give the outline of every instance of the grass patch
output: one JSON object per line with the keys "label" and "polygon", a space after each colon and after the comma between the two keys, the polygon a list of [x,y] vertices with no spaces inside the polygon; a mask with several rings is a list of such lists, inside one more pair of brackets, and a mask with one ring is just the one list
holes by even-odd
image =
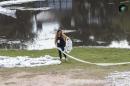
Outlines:
{"label": "grass patch", "polygon": [[[59,73],[57,74],[71,73],[68,71],[74,71],[77,73],[78,72],[82,74],[82,78],[84,76],[87,77],[87,75],[92,74],[90,75],[100,77],[102,78],[108,74],[108,73],[116,71],[129,71],[129,69],[130,65],[126,65],[114,66],[105,67],[93,65],[86,64],[78,62],[74,60],[69,59],[69,61],[68,62],[64,62],[60,65],[45,66],[30,68],[0,68],[0,75],[6,75],[19,72],[25,72],[42,73]],[[104,48],[78,48],[76,46],[70,54],[71,55],[84,60],[92,62],[126,62],[130,61],[130,50],[126,49],[122,49]],[[19,56],[24,56],[37,57],[46,55],[57,56],[57,50],[55,49],[50,49],[48,50],[38,50],[34,51],[22,50],[0,50],[0,56],[14,56],[12,57]],[[75,71],[77,69],[81,69],[83,71]],[[86,73],[86,76],[85,75]]]}
{"label": "grass patch", "polygon": [[52,56],[56,56],[56,49],[49,49],[45,50],[0,50],[0,56],[9,56],[13,57],[20,56],[24,56],[37,57],[41,56],[48,55],[48,54]]}
{"label": "grass patch", "polygon": [[[70,54],[71,55],[77,58],[92,62],[130,62],[130,50],[128,49],[122,49],[106,48],[74,48]],[[0,56],[10,56],[14,57],[19,56],[26,56],[35,57],[33,58],[46,55],[50,55],[56,57],[54,56],[58,56],[57,51],[56,49],[50,49],[46,50],[28,50],[30,51],[26,50],[0,50]]]}
{"label": "grass patch", "polygon": [[87,61],[94,62],[130,62],[130,50],[126,49],[121,49],[107,48],[75,48],[71,53],[71,55]]}

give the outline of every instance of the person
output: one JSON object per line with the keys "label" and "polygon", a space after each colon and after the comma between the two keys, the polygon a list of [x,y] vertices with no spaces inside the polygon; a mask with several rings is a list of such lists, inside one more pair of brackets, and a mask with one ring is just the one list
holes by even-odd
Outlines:
{"label": "person", "polygon": [[[65,50],[66,42],[66,41],[68,37],[68,36],[65,35],[61,29],[63,29],[63,27],[60,27],[56,34],[55,38],[55,42],[56,46],[62,50],[63,52]],[[58,49],[60,60],[62,60],[62,54],[63,54],[65,58],[65,62],[67,60],[67,56],[59,50]]]}

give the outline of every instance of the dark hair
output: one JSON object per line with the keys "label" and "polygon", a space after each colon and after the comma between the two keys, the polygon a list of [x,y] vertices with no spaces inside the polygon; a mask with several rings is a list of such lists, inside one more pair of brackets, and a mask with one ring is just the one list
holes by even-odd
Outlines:
{"label": "dark hair", "polygon": [[[63,31],[60,29],[58,29],[56,35],[57,38],[59,32],[61,31],[61,33]],[[60,35],[61,37],[62,35],[62,33]]]}
{"label": "dark hair", "polygon": [[58,29],[57,33],[63,30],[59,29]]}

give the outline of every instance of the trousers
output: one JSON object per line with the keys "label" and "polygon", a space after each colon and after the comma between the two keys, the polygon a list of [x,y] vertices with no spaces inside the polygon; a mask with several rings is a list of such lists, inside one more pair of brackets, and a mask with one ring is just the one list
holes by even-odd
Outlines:
{"label": "trousers", "polygon": [[[59,50],[58,49],[60,59],[62,59],[62,53],[64,56],[66,60],[67,56]],[[64,51],[64,46],[60,46],[59,48],[63,51]]]}

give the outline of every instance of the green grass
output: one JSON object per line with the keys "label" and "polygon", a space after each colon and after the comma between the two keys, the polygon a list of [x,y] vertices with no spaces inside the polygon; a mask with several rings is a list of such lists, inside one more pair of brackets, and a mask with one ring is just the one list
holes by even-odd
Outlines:
{"label": "green grass", "polygon": [[76,57],[80,58],[87,61],[96,62],[126,62],[130,61],[130,50],[126,49],[121,49],[107,48],[76,48],[72,51],[71,55],[75,56]]}
{"label": "green grass", "polygon": [[[63,74],[68,72],[70,73],[69,71],[81,72],[83,78],[84,74],[83,73],[87,74],[85,75],[92,74],[93,76],[102,77],[103,77],[107,75],[108,73],[116,71],[129,71],[130,66],[129,64],[127,65],[113,66],[105,67],[93,65],[81,63],[71,59],[70,58],[68,62],[63,62],[63,63],[59,65],[45,66],[30,68],[0,68],[0,74],[5,75],[6,75],[18,72],[23,72],[44,73],[54,73]],[[75,47],[70,54],[71,55],[84,60],[86,61],[95,62],[126,62],[130,61],[130,50],[128,49],[122,49],[104,48],[81,48]],[[57,56],[58,54],[56,49],[51,49],[47,50],[39,50],[34,51],[22,50],[0,50],[0,56],[13,56],[15,59],[15,56],[28,56],[36,58],[37,57],[46,55]],[[76,69],[82,69],[82,71],[76,71]],[[87,77],[86,75],[85,77]]]}
{"label": "green grass", "polygon": [[14,57],[19,56],[24,56],[37,57],[46,55],[50,54],[48,55],[56,56],[56,50],[54,49],[50,49],[46,50],[0,50],[0,56],[10,56]]}
{"label": "green grass", "polygon": [[[96,62],[126,62],[130,61],[130,50],[128,49],[122,49],[106,48],[74,48],[70,54],[71,55],[77,58],[79,58],[87,61]],[[33,58],[46,55],[57,56],[58,54],[56,49],[49,49],[47,50],[29,50],[31,51],[25,50],[0,50],[0,56],[14,56],[12,57],[21,56],[26,56],[35,57]]]}

